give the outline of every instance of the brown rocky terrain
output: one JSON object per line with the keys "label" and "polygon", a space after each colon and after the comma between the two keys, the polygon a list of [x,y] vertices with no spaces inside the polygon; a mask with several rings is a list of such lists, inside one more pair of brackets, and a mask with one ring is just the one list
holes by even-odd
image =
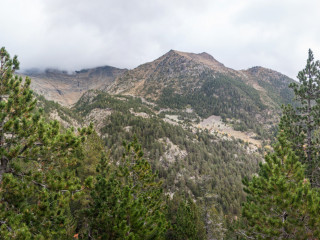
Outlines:
{"label": "brown rocky terrain", "polygon": [[247,70],[238,71],[224,66],[210,55],[204,52],[199,54],[171,50],[159,58],[151,62],[143,64],[132,70],[120,69],[108,66],[82,70],[69,74],[65,71],[61,71],[52,69],[48,69],[43,72],[35,71],[29,71],[25,74],[32,78],[32,88],[39,94],[43,95],[49,100],[53,100],[65,106],[71,106],[87,91],[91,89],[101,89],[112,94],[121,94],[138,96],[150,99],[157,100],[165,87],[170,87],[174,88],[176,93],[182,94],[188,91],[200,88],[204,84],[203,76],[221,74],[240,80],[250,86],[259,91],[261,99],[270,107],[282,99],[275,99],[275,95],[283,94],[288,95],[286,91],[288,85],[292,80],[284,75],[272,70],[260,67],[254,67]]}
{"label": "brown rocky terrain", "polygon": [[103,89],[111,93],[122,94],[127,94],[157,99],[161,93],[162,89],[168,86],[174,87],[177,93],[181,93],[187,88],[199,88],[202,84],[200,76],[204,74],[223,74],[234,78],[238,78],[261,93],[265,99],[264,100],[269,101],[267,94],[266,84],[272,85],[276,85],[277,89],[286,89],[293,80],[280,73],[273,70],[261,67],[253,67],[247,70],[242,70],[238,71],[225,66],[209,54],[204,52],[199,54],[183,52],[174,50],[170,50],[169,52],[157,59],[151,62],[143,64],[118,76],[114,82],[110,85],[104,85]]}
{"label": "brown rocky terrain", "polygon": [[[287,85],[293,80],[278,72],[261,67],[253,67],[249,69],[238,71],[227,67],[205,52],[198,54],[172,50],[153,61],[143,64],[131,70],[121,69],[108,66],[81,70],[72,74],[62,71],[48,69],[44,72],[30,71],[26,74],[32,78],[32,88],[47,99],[52,100],[69,107],[75,104],[86,91],[99,89],[112,95],[117,94],[138,97],[156,107],[170,111],[177,111],[173,114],[178,118],[182,114],[189,114],[180,112],[188,108],[193,110],[192,117],[188,119],[192,121],[199,117],[201,121],[213,116],[222,117],[223,121],[229,125],[228,129],[215,129],[216,124],[208,124],[211,126],[201,126],[213,130],[260,145],[258,141],[251,137],[257,135],[264,135],[263,131],[272,128],[277,125],[281,111],[280,106],[290,102],[293,96]],[[171,115],[165,115],[164,120],[176,124],[182,123],[169,118]],[[240,132],[246,132],[247,136],[239,137]],[[197,122],[192,125],[198,126]]]}
{"label": "brown rocky terrain", "polygon": [[87,91],[93,89],[97,89],[102,86],[111,84],[115,79],[119,75],[128,70],[125,69],[120,69],[108,66],[103,66],[105,67],[100,67],[78,71],[72,74],[68,74],[67,72],[53,69],[48,69],[43,72],[35,71],[29,71],[25,74],[32,78],[32,83],[31,87],[39,94],[45,96],[46,99],[55,101],[64,106],[70,106],[77,102],[82,95]]}

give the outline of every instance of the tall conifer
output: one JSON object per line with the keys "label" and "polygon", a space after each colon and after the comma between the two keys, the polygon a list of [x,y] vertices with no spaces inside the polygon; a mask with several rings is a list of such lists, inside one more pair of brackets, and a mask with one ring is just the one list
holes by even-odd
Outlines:
{"label": "tall conifer", "polygon": [[247,200],[244,204],[242,210],[243,223],[247,226],[238,232],[247,239],[319,239],[320,235],[320,197],[319,192],[312,188],[307,178],[305,178],[304,168],[299,159],[295,154],[290,145],[286,139],[285,135],[282,131],[274,148],[275,152],[266,156],[264,164],[261,164],[259,174],[250,181],[246,180],[244,182],[247,194]]}
{"label": "tall conifer", "polygon": [[293,83],[289,85],[294,91],[297,102],[297,108],[290,105],[284,107],[283,116],[281,120],[280,129],[284,130],[289,139],[293,144],[293,148],[302,163],[306,164],[306,175],[310,180],[312,186],[320,187],[320,150],[319,152],[320,144],[320,104],[320,62],[314,60],[313,52],[309,49],[309,53],[306,66],[303,70],[299,72],[298,77],[300,83]]}
{"label": "tall conifer", "polygon": [[163,239],[167,225],[164,213],[165,208],[165,204],[162,192],[161,182],[157,181],[157,176],[152,172],[150,164],[142,158],[143,154],[140,146],[136,141],[125,145],[125,153],[122,158],[118,163],[118,167],[111,171],[109,163],[106,157],[102,158],[100,163],[97,168],[97,174],[94,184],[90,193],[91,197],[89,209],[86,213],[88,217],[88,231],[87,235],[95,239],[134,239]]}
{"label": "tall conifer", "polygon": [[12,60],[5,48],[0,48],[0,54],[1,65],[0,70],[0,137],[1,141],[0,156],[1,160],[0,167],[0,233],[1,239],[69,239],[73,236],[75,224],[70,207],[71,202],[81,193],[81,185],[79,180],[75,175],[75,169],[83,155],[81,144],[84,140],[86,135],[92,131],[92,126],[86,129],[78,129],[77,135],[72,128],[62,133],[60,125],[57,121],[46,122],[42,117],[42,112],[35,109],[36,101],[30,88],[31,79],[27,78],[23,81],[21,77],[14,76],[14,71],[20,68],[16,55]]}

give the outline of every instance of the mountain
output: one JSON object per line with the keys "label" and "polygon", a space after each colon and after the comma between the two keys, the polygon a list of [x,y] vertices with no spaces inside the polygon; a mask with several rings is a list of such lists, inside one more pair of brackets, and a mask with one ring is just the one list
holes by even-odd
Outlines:
{"label": "mountain", "polygon": [[120,69],[113,67],[107,66],[88,69],[84,69],[70,74],[67,72],[54,69],[48,69],[44,71],[34,70],[28,70],[23,74],[32,78],[32,87],[35,91],[37,93],[44,96],[49,100],[53,100],[64,106],[70,106],[76,102],[85,92],[91,89],[97,89],[103,85],[108,85],[112,83],[118,75],[120,75],[126,71],[126,69]]}
{"label": "mountain", "polygon": [[131,70],[119,69],[111,67],[105,67],[82,70],[71,74],[55,70],[49,70],[41,73],[34,71],[27,74],[33,78],[33,88],[48,99],[62,103],[70,108],[62,107],[58,104],[40,97],[39,105],[43,107],[47,117],[57,119],[67,127],[72,125],[77,126],[94,122],[96,130],[108,150],[112,159],[120,159],[123,151],[122,140],[131,141],[135,135],[142,145],[145,155],[164,182],[166,194],[171,195],[179,191],[188,194],[198,201],[208,201],[224,214],[231,216],[239,214],[240,206],[245,198],[241,181],[246,176],[250,176],[256,172],[271,139],[275,133],[281,111],[281,104],[290,103],[294,93],[287,87],[293,80],[278,72],[261,67],[256,67],[238,71],[227,67],[206,53],[194,54],[172,50],[159,58]]}
{"label": "mountain", "polygon": [[172,50],[164,55],[152,62],[141,65],[118,76],[111,85],[106,85],[101,88],[111,94],[118,94],[138,96],[156,104],[160,107],[173,109],[178,112],[190,108],[200,117],[204,119],[214,115],[221,116],[224,122],[232,124],[235,129],[243,131],[251,131],[261,136],[265,136],[268,131],[273,129],[277,124],[281,110],[281,105],[289,103],[293,98],[293,91],[287,87],[293,80],[282,74],[272,70],[260,67],[254,67],[247,70],[243,70],[239,71],[226,67],[207,53],[194,54]]}
{"label": "mountain", "polygon": [[257,128],[261,128],[261,124],[265,125],[269,122],[268,129],[278,119],[269,120],[280,114],[280,105],[289,103],[293,97],[293,92],[287,87],[293,80],[278,72],[260,67],[256,67],[239,71],[226,67],[207,53],[194,54],[172,50],[152,62],[141,65],[132,70],[120,69],[108,66],[81,70],[71,74],[63,71],[48,69],[44,72],[34,71],[27,72],[28,76],[32,77],[32,87],[38,94],[43,95],[49,100],[53,100],[65,106],[72,106],[87,90],[98,89],[114,94],[138,96],[155,103],[164,108],[167,107],[178,110],[190,107],[202,118],[206,118],[215,115],[221,116],[224,120],[237,121],[237,128],[243,130],[250,130],[258,132]]}
{"label": "mountain", "polygon": [[112,93],[127,93],[154,99],[158,99],[165,88],[170,87],[174,88],[175,92],[182,94],[193,91],[201,87],[209,80],[213,80],[222,76],[227,76],[247,85],[260,92],[266,92],[264,82],[278,88],[287,89],[288,84],[293,80],[278,72],[268,69],[260,67],[254,67],[247,70],[243,70],[239,71],[226,67],[215,59],[210,55],[204,52],[199,54],[189,53],[171,50],[169,52],[152,62],[144,64],[119,76],[111,86],[107,85],[105,89]]}
{"label": "mountain", "polygon": [[49,69],[44,72],[31,70],[26,74],[33,78],[32,87],[37,93],[44,96],[49,100],[53,100],[65,106],[73,106],[86,91],[97,89],[112,95],[118,94],[139,97],[143,100],[156,105],[169,122],[174,118],[178,118],[186,123],[207,129],[211,131],[217,131],[253,143],[258,146],[262,144],[256,140],[268,140],[274,135],[281,111],[281,105],[289,103],[293,100],[293,91],[287,87],[293,80],[278,72],[261,67],[253,67],[249,69],[238,71],[227,67],[205,52],[197,54],[171,50],[154,61],[143,64],[132,70],[120,69],[108,66],[81,70],[72,74],[62,71]]}
{"label": "mountain", "polygon": [[208,74],[213,70],[220,73],[226,73],[235,75],[237,72],[224,66],[207,53],[196,54],[192,53],[187,53],[171,50],[169,52],[152,62],[141,65],[134,69],[127,72],[123,75],[118,77],[112,86],[106,86],[106,90],[107,90],[113,93],[129,93],[146,97],[153,99],[157,99],[161,94],[163,88],[170,86],[175,88],[176,92],[182,93],[197,88],[201,85],[201,78],[203,74]]}

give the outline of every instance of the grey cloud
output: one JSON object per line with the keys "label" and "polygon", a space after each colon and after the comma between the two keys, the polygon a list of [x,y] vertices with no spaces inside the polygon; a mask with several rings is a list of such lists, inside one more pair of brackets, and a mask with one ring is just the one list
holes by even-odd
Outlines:
{"label": "grey cloud", "polygon": [[280,1],[270,0],[245,0],[241,1],[231,0],[227,1],[219,0],[129,0],[70,0],[66,1],[60,0],[31,0],[27,1],[19,0],[3,0],[1,6],[5,11],[0,16],[0,46],[6,46],[12,54],[18,53],[23,69],[35,67],[41,68],[52,67],[69,70],[76,70],[81,68],[108,65],[119,67],[133,68],[142,63],[153,60],[171,49],[193,52],[208,52],[227,66],[238,69],[259,65],[277,70],[295,78],[297,73],[304,65],[308,48],[314,49],[317,57],[320,46],[320,31],[318,24],[320,17],[317,12],[320,6],[319,1],[287,0]]}

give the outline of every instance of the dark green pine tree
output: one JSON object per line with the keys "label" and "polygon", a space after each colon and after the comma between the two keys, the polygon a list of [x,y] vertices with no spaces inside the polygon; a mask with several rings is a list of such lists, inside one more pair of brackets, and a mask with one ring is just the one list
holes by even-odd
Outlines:
{"label": "dark green pine tree", "polygon": [[167,225],[165,217],[165,204],[164,197],[162,193],[162,183],[157,180],[156,174],[152,173],[151,166],[146,160],[142,158],[143,154],[141,150],[141,146],[135,141],[124,146],[126,151],[122,159],[116,163],[117,167],[113,169],[106,157],[102,158],[100,163],[97,168],[97,175],[93,183],[91,178],[87,179],[87,186],[93,185],[90,193],[91,199],[88,209],[84,214],[87,215],[88,229],[86,235],[94,239],[117,239],[121,240],[130,239],[163,239]]}
{"label": "dark green pine tree", "polygon": [[245,180],[244,183],[247,194],[247,200],[244,204],[242,210],[242,223],[245,227],[239,230],[239,234],[247,239],[320,239],[320,195],[313,187],[312,189],[308,179],[305,178],[305,169],[294,152],[286,139],[285,135],[282,131],[274,148],[275,152],[266,156],[264,164],[261,164],[259,174],[253,177],[251,181]]}
{"label": "dark green pine tree", "polygon": [[193,200],[189,198],[185,199],[181,197],[177,194],[175,194],[171,200],[168,200],[168,215],[167,217],[170,223],[170,227],[167,232],[166,237],[167,240],[198,240],[207,239],[205,229],[204,223],[201,218],[201,214],[200,210],[196,204]]}
{"label": "dark green pine tree", "polygon": [[293,148],[302,163],[306,164],[306,175],[310,180],[312,186],[320,187],[320,134],[320,65],[319,61],[315,61],[312,51],[310,49],[306,66],[303,70],[299,72],[298,77],[300,83],[291,83],[290,86],[294,91],[297,102],[297,108],[290,105],[283,108],[283,116],[281,120],[280,129],[284,130],[289,139],[293,144]]}
{"label": "dark green pine tree", "polygon": [[35,108],[36,101],[30,88],[30,78],[23,80],[13,74],[20,67],[16,56],[12,60],[4,48],[0,48],[0,55],[1,64],[0,71],[0,93],[1,97],[0,108],[0,135],[1,143],[0,156],[1,160],[0,171],[0,233],[1,239],[70,239],[75,232],[75,224],[70,205],[75,198],[81,193],[81,183],[75,175],[75,169],[82,157],[82,144],[86,135],[92,131],[92,126],[87,129],[79,129],[77,135],[72,129],[62,132],[58,121],[46,122],[42,117],[42,113]]}

